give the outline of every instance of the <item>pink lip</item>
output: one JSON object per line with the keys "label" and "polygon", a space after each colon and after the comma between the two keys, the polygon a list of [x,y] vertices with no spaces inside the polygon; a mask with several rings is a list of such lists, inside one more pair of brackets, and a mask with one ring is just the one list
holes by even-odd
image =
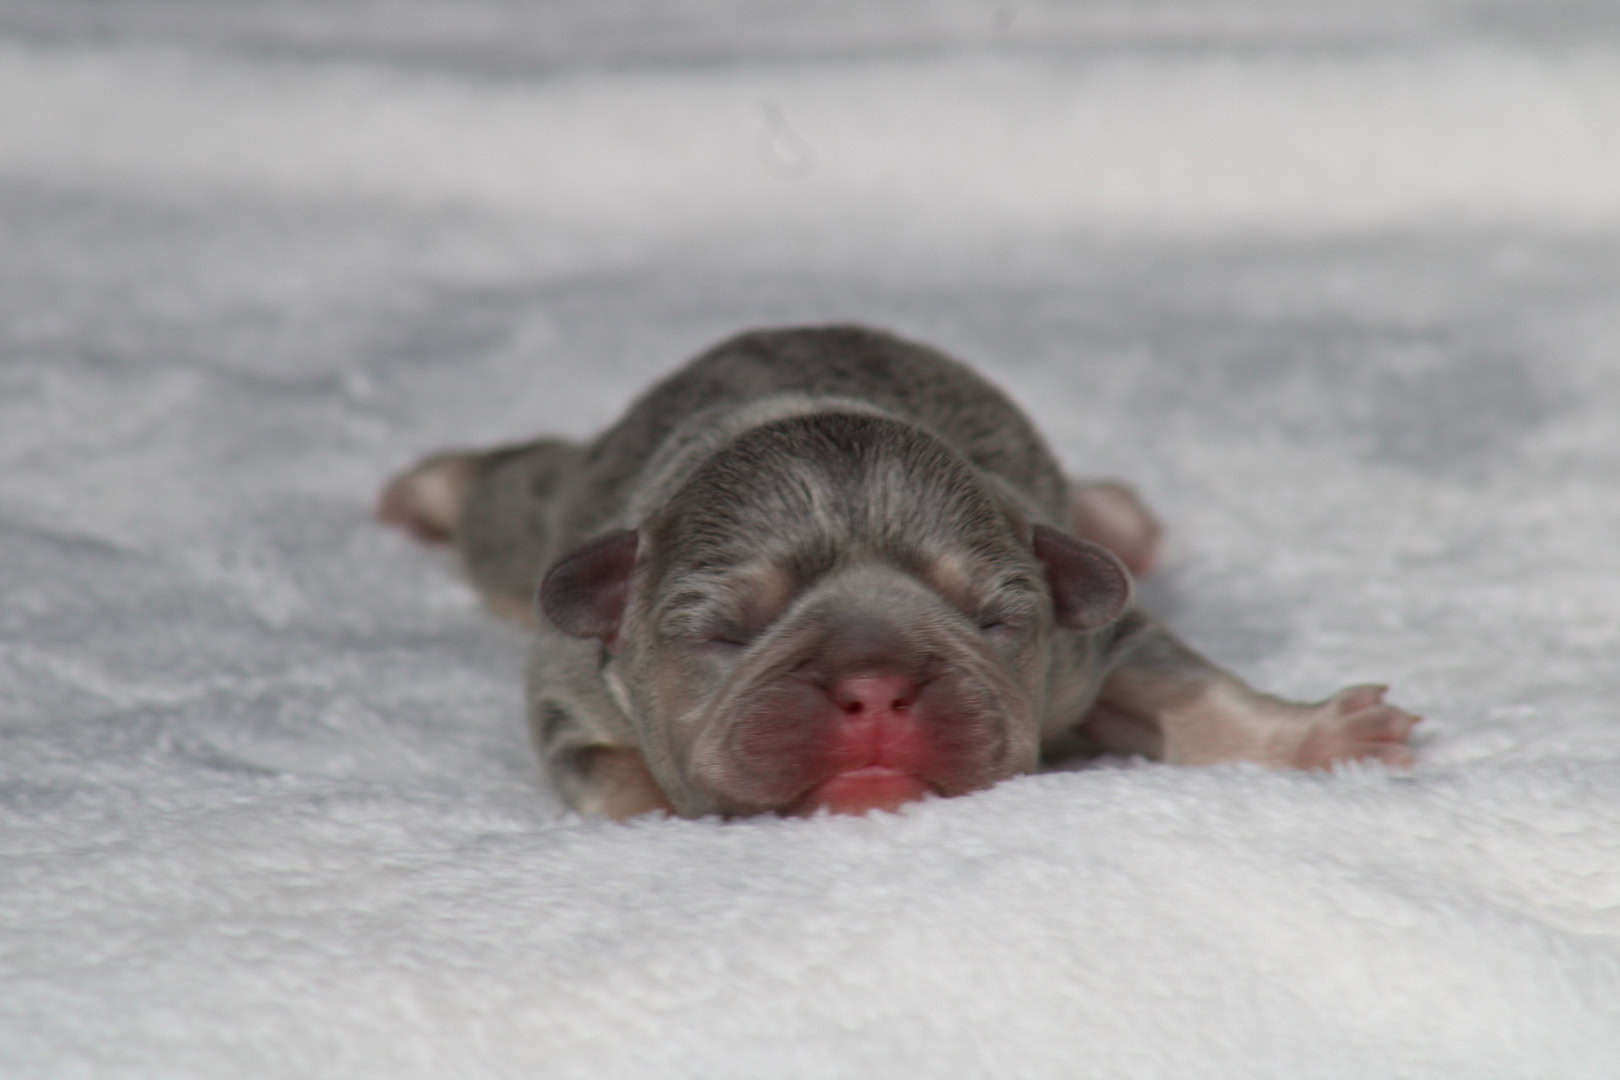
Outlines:
{"label": "pink lip", "polygon": [[794,808],[797,813],[808,814],[823,809],[833,813],[861,814],[873,810],[893,811],[906,803],[920,800],[934,791],[931,785],[911,773],[884,765],[870,765],[837,773],[811,790]]}

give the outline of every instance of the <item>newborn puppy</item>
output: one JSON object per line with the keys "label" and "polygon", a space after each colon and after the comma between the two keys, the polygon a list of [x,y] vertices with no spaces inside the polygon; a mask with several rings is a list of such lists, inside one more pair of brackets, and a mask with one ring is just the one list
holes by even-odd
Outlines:
{"label": "newborn puppy", "polygon": [[1415,717],[1383,701],[1383,687],[1355,686],[1313,705],[1263,695],[1204,659],[1131,604],[1131,575],[1152,565],[1159,526],[1128,490],[1116,484],[1071,484],[1027,418],[996,388],[944,354],[879,331],[839,326],[752,331],[715,346],[641,396],[618,423],[587,444],[556,440],[432,455],[389,482],[377,514],[427,540],[453,543],[472,582],[494,609],[535,627],[526,696],[535,743],[553,784],[574,809],[622,818],[657,809],[688,816],[888,809],[929,794],[961,795],[1038,768],[1061,748],[1081,744],[1186,764],[1247,760],[1305,769],[1363,757],[1406,765]]}

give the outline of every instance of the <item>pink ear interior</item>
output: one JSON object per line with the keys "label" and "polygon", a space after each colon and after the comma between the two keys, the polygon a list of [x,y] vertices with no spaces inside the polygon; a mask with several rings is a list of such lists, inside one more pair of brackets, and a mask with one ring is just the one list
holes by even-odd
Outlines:
{"label": "pink ear interior", "polygon": [[619,530],[589,541],[557,562],[546,575],[540,588],[539,603],[543,615],[564,632],[576,636],[609,639],[616,634],[628,600],[631,577],[639,545],[639,536],[634,530]]}
{"label": "pink ear interior", "polygon": [[1058,622],[1065,627],[1087,631],[1101,629],[1119,618],[1131,600],[1131,583],[1129,574],[1118,558],[1101,546],[1071,537],[1046,525],[1036,525],[1033,534],[1033,551],[1044,564]]}

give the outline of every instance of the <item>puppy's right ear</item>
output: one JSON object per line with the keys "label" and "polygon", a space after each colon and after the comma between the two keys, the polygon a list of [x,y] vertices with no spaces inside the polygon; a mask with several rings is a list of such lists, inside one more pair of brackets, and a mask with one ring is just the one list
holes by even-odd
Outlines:
{"label": "puppy's right ear", "polygon": [[611,639],[616,635],[629,597],[630,581],[639,545],[638,532],[626,529],[613,532],[589,541],[555,563],[543,579],[539,593],[539,605],[542,615],[564,632],[575,636]]}

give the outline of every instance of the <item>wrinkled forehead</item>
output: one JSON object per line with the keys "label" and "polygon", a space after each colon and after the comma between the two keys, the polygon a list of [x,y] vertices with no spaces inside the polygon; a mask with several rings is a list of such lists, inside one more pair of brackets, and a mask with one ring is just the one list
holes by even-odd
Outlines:
{"label": "wrinkled forehead", "polygon": [[940,441],[915,427],[887,418],[855,414],[822,414],[779,421],[754,429],[710,457],[685,483],[651,524],[653,571],[659,579],[746,572],[768,589],[795,591],[850,561],[882,561],[950,588],[985,565],[1026,562],[1012,519],[975,471]]}

